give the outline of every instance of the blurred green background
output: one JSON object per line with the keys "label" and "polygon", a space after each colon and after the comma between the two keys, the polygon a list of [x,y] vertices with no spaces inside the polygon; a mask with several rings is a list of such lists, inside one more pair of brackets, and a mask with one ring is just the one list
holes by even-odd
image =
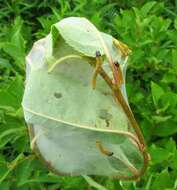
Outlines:
{"label": "blurred green background", "polygon": [[[116,0],[5,0],[0,0],[0,190],[91,190],[177,190],[177,151],[176,147],[177,139],[177,0],[152,1],[136,0],[124,0],[120,1]],[[87,181],[82,177],[64,177],[56,176],[47,170],[38,160],[30,150],[28,132],[25,124],[21,107],[21,102],[24,88],[25,70],[25,56],[32,46],[33,42],[43,37],[49,33],[52,24],[67,16],[81,16],[87,18],[96,25],[99,30],[109,33],[125,43],[131,48],[133,53],[130,57],[127,73],[127,90],[130,104],[145,137],[152,158],[149,168],[143,177],[136,182],[132,182],[113,180],[103,177],[93,177],[97,184],[92,181]]]}

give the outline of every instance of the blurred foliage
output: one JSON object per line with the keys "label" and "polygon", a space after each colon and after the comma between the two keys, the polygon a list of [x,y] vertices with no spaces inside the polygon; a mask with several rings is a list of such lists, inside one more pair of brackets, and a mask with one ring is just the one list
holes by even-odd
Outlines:
{"label": "blurred foliage", "polygon": [[[126,0],[119,1],[115,0],[42,0],[44,1],[36,0],[0,0],[0,190],[55,190],[59,189],[76,190],[89,190],[93,189],[122,190],[177,190],[177,151],[176,147],[177,139],[177,28],[177,0],[162,0],[156,1],[134,0],[130,1]],[[23,113],[21,107],[21,103],[24,86],[25,70],[25,56],[31,47],[34,41],[43,37],[50,31],[50,25],[67,16],[78,16],[87,17],[101,30],[111,34],[129,45],[133,52],[129,60],[129,65],[127,73],[127,90],[130,104],[140,125],[147,142],[152,159],[149,167],[145,175],[138,182],[131,182],[112,180],[102,177],[94,177],[95,183],[92,179],[85,177],[63,177],[57,176],[48,171],[38,160],[30,150],[28,132],[23,117]]]}

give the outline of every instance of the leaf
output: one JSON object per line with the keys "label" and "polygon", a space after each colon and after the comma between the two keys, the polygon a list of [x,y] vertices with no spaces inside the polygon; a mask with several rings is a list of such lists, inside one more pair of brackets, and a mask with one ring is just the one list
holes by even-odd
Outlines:
{"label": "leaf", "polygon": [[21,18],[19,17],[18,16],[15,20],[13,25],[9,32],[8,40],[3,42],[1,46],[2,46],[3,50],[14,59],[14,63],[22,72],[24,68],[25,58],[25,41],[21,33],[23,22]]}
{"label": "leaf", "polygon": [[154,181],[152,185],[152,189],[155,190],[159,190],[168,188],[172,188],[173,186],[172,179],[171,179],[169,174],[167,170],[163,170],[160,174],[158,174]]}
{"label": "leaf", "polygon": [[[173,166],[175,170],[176,169],[177,171],[177,150],[175,150],[173,162]],[[177,180],[176,182],[176,188],[177,186]]]}
{"label": "leaf", "polygon": [[[86,39],[78,38],[79,31],[84,37],[86,24],[84,19],[84,23],[78,26],[72,24],[73,18],[68,19],[71,24],[65,26],[61,25],[63,30],[66,26],[67,31],[63,34],[65,35],[68,31],[70,36],[73,30],[73,41],[69,43],[65,42],[53,27],[52,36],[50,35],[36,43],[27,58],[28,64],[27,78],[25,92],[22,103],[26,122],[30,124],[31,142],[31,146],[35,149],[36,144],[40,151],[40,155],[52,168],[61,173],[73,175],[75,174],[89,174],[109,176],[115,174],[132,175],[129,168],[134,168],[141,169],[143,162],[139,150],[126,135],[128,131],[128,123],[127,118],[120,105],[118,106],[110,94],[111,90],[102,78],[98,76],[97,87],[94,91],[91,86],[90,81],[92,75],[93,69],[90,63],[91,58],[84,55],[74,49],[72,45],[77,39],[79,49],[82,46],[88,50],[85,51],[91,52],[82,41],[88,43]],[[117,163],[112,164],[112,160],[104,156],[97,146],[97,141],[101,142],[105,147],[113,153]],[[48,69],[46,63],[45,54],[48,48],[51,48],[52,39],[55,44],[52,50],[54,58],[52,68]],[[109,43],[115,56],[120,57],[119,53],[113,45],[111,36]],[[98,47],[100,42],[90,41],[95,43]],[[74,18],[77,22],[83,20]],[[58,29],[60,32],[60,22],[56,25],[59,25]],[[91,32],[90,38],[93,37]],[[96,47],[93,44],[93,49]],[[121,171],[122,167],[125,170]],[[70,32],[68,29],[70,25]],[[122,64],[125,62],[122,60]]]}
{"label": "leaf", "polygon": [[20,164],[16,170],[16,174],[18,182],[17,185],[19,187],[23,185],[24,185],[31,175],[33,170],[34,170],[32,162],[32,160],[27,160],[25,161]]}
{"label": "leaf", "polygon": [[24,180],[23,183],[21,183],[20,182],[19,187],[26,184],[33,183],[58,183],[59,181],[59,177],[55,176],[52,176],[45,174],[44,175],[38,176],[34,178]]}
{"label": "leaf", "polygon": [[6,181],[6,182],[1,183],[0,185],[0,189],[7,190],[11,189],[10,188],[10,183]]}
{"label": "leaf", "polygon": [[[73,17],[68,17],[70,18],[66,18],[55,24],[51,27],[51,36],[52,44],[49,45],[56,48],[56,44],[58,41],[59,36],[61,35],[62,37],[70,47],[71,47],[76,51],[84,55],[85,56],[95,57],[96,55],[96,51],[100,51],[101,55],[105,55],[105,50],[104,46],[106,46],[111,54],[113,59],[113,61],[119,61],[120,64],[122,64],[122,55],[121,51],[114,46],[113,41],[113,37],[107,34],[98,31],[94,25],[86,19],[85,18]],[[51,52],[46,55],[49,57],[52,50],[51,51],[49,46],[47,52]],[[60,45],[60,43],[58,47],[62,47]],[[50,60],[50,58],[47,59]]]}
{"label": "leaf", "polygon": [[[176,139],[176,109],[176,102],[175,98],[177,79],[176,75],[177,63],[176,51],[177,43],[177,20],[176,15],[177,5],[177,1],[156,1],[156,4],[149,10],[148,6],[152,1],[139,1],[135,0],[131,1],[89,1],[85,0],[69,1],[62,0],[58,1],[34,1],[19,0],[15,1],[1,1],[0,10],[0,46],[7,42],[11,42],[12,35],[22,27],[21,34],[25,41],[26,50],[29,51],[34,41],[39,39],[49,33],[51,24],[72,15],[86,17],[94,23],[100,31],[103,31],[115,36],[127,43],[132,48],[132,54],[129,60],[129,68],[126,80],[130,85],[131,95],[128,91],[129,100],[133,108],[133,110],[146,138],[147,144],[151,147],[152,143],[158,148],[162,148],[166,154],[166,150],[173,152],[168,142],[169,138]],[[168,169],[170,177],[174,185],[170,188],[162,187],[161,190],[177,190],[177,152],[176,155],[171,157],[166,161],[162,161],[162,164],[154,164],[152,159],[145,175],[134,184],[131,182],[124,182],[107,178],[96,177],[97,182],[101,184],[106,184],[106,188],[110,190],[152,190],[152,182],[156,179],[163,169]],[[77,190],[75,189],[84,190],[88,189],[87,182],[81,177],[58,177],[54,183],[42,181],[27,183],[20,187],[17,187],[18,180],[14,171],[9,174],[7,179],[0,184],[0,190],[9,190],[13,189],[24,190],[41,190],[45,189],[50,190],[58,189]],[[7,165],[7,161],[13,160],[16,156],[16,154],[23,151],[25,155],[31,153],[22,148],[17,148],[25,143],[26,147],[29,148],[28,136],[20,138],[18,142],[14,143],[17,133],[14,133],[12,139],[8,136],[6,136],[9,143],[4,147],[1,148],[0,154],[4,161],[0,163],[0,176],[4,174],[6,170],[2,169]],[[10,99],[8,104],[6,94],[0,97],[0,104],[6,102],[10,107],[0,105],[0,135],[3,131],[13,127],[18,128],[24,120],[20,118],[15,121],[13,117],[5,114],[15,113],[14,105],[18,106],[15,99]],[[8,85],[11,80],[18,74],[16,68],[18,62],[14,63],[14,59],[2,50],[0,51],[0,89],[4,91],[4,87]],[[158,101],[158,108],[152,105],[152,100],[151,91],[148,86],[152,80],[161,86],[165,93]],[[30,179],[35,180],[45,176],[48,172],[42,165],[36,162]],[[163,123],[156,124],[152,118],[155,111],[160,116],[172,116],[172,118]],[[141,26],[137,26],[135,21],[136,17],[131,7],[136,7],[140,12]],[[36,61],[32,62],[38,67],[41,60],[41,54],[36,54]],[[160,21],[171,20],[169,29]],[[147,7],[144,14],[141,10],[144,7]],[[164,25],[165,27],[160,33],[159,29]],[[125,184],[121,189],[119,182]],[[61,47],[57,43],[56,48]],[[149,180],[149,186],[145,187]],[[39,23],[38,17],[42,18]],[[22,88],[26,85],[22,83]],[[165,178],[161,183],[165,183]],[[52,179],[56,176],[51,175]],[[153,188],[157,190],[158,186]],[[113,6],[111,2],[115,2]],[[62,38],[61,35],[57,38]],[[96,189],[92,186],[91,189]],[[24,21],[20,17],[24,19]]]}
{"label": "leaf", "polygon": [[15,60],[17,65],[19,64],[20,65],[24,65],[25,61],[25,55],[23,51],[22,53],[20,47],[17,46],[13,43],[7,42],[3,44],[3,50],[8,54]]}
{"label": "leaf", "polygon": [[12,107],[17,109],[18,108],[19,108],[21,103],[23,91],[23,82],[21,77],[19,76],[18,76],[12,81],[11,82],[7,88],[3,89],[0,90],[0,103],[1,107],[3,106],[7,106]]}
{"label": "leaf", "polygon": [[5,68],[12,69],[12,67],[7,59],[0,58],[0,66],[1,68]]}
{"label": "leaf", "polygon": [[[175,70],[176,72],[177,70],[177,60],[176,62],[177,58],[177,50],[173,49],[172,52],[172,63],[173,67]],[[177,20],[177,19],[176,18],[176,20]]]}
{"label": "leaf", "polygon": [[[96,32],[97,29],[86,19],[84,18],[71,17],[69,18],[63,19],[63,20],[53,26],[59,31],[62,36],[70,46],[71,46],[78,51],[81,52],[86,55],[89,56],[95,57],[95,55],[96,51],[100,51],[100,52],[103,56],[104,52],[104,51],[101,43],[97,33],[98,31]],[[107,38],[111,39],[112,38],[105,34],[104,33],[104,37]]]}
{"label": "leaf", "polygon": [[167,121],[173,117],[171,116],[152,116],[152,117],[155,122],[155,123],[159,123]]}
{"label": "leaf", "polygon": [[17,128],[7,129],[2,132],[1,131],[0,138],[0,148],[3,148],[6,143],[11,141],[12,143],[12,140],[15,136],[16,138],[18,137],[22,137],[23,133],[24,135],[25,129],[26,128],[19,127],[21,128]]}
{"label": "leaf", "polygon": [[[50,132],[53,137],[49,143],[45,144],[46,150],[50,150],[48,146],[51,146],[50,142],[55,141],[55,146],[52,142],[53,149],[47,153],[48,160],[50,160],[55,165],[54,158],[61,157],[62,159],[58,162],[63,162],[62,165],[64,166],[63,170],[60,166],[60,170],[67,171],[67,167],[73,168],[73,167],[81,165],[80,159],[86,159],[89,164],[89,157],[80,158],[79,155],[82,157],[80,153],[86,151],[89,156],[93,150],[93,154],[96,154],[95,161],[92,161],[94,165],[96,164],[98,168],[103,166],[101,159],[102,155],[100,155],[99,164],[96,161],[98,150],[95,143],[98,138],[103,142],[107,139],[107,144],[110,138],[110,144],[124,143],[125,142],[129,148],[133,151],[130,141],[125,141],[125,137],[121,137],[117,138],[113,135],[104,133],[107,127],[105,120],[100,114],[103,112],[107,113],[111,115],[111,119],[109,122],[109,127],[113,130],[120,130],[125,131],[127,128],[127,120],[123,113],[114,104],[113,100],[105,97],[98,90],[94,91],[88,87],[84,87],[83,84],[88,85],[84,79],[83,76],[87,77],[87,64],[80,63],[82,69],[79,69],[79,63],[77,63],[77,68],[73,62],[69,65],[69,63],[60,65],[59,71],[62,72],[62,65],[65,72],[65,65],[69,67],[73,73],[74,69],[83,70],[84,76],[80,73],[81,75],[72,76],[68,69],[68,73],[52,74],[47,74],[47,71],[43,70],[33,71],[30,75],[30,79],[28,82],[28,87],[23,100],[23,107],[25,112],[26,122],[44,126],[41,128],[38,126],[34,128],[36,135],[46,138],[44,134],[48,134],[49,130],[47,126],[50,126]],[[88,172],[94,172],[88,164],[83,167],[84,174],[88,169]],[[71,155],[67,158],[72,158],[73,162],[70,161],[70,165],[66,164],[67,162],[65,155]],[[109,164],[106,168],[105,172],[110,171],[107,169],[111,166],[108,160],[103,165]],[[118,150],[114,144],[110,148],[114,150],[116,155]],[[44,154],[43,144],[39,144],[42,153]],[[66,147],[64,145],[73,147],[71,149]],[[57,139],[52,135],[57,134]],[[70,152],[72,149],[76,149],[74,152]],[[135,149],[135,154],[138,154],[137,150]],[[119,118],[117,117],[117,113],[119,113]],[[128,148],[126,145],[123,149]],[[89,99],[85,94],[89,95]],[[133,164],[140,164],[138,162]],[[38,80],[35,80],[37,76]],[[52,110],[50,108],[52,104]],[[97,133],[93,132],[97,130]]]}
{"label": "leaf", "polygon": [[177,18],[176,16],[174,23],[175,28],[177,31]]}
{"label": "leaf", "polygon": [[11,39],[11,43],[16,45],[19,50],[20,53],[21,51],[21,56],[24,56],[25,52],[25,43],[23,37],[20,32],[21,32],[20,29],[20,27],[13,35]]}
{"label": "leaf", "polygon": [[141,9],[141,13],[143,17],[146,17],[147,15],[154,6],[156,3],[155,1],[150,1],[152,2],[149,2],[144,5],[143,6]]}
{"label": "leaf", "polygon": [[75,176],[69,177],[71,176],[66,176],[64,177],[59,177],[60,184],[60,188],[69,189],[77,189],[78,187],[82,190],[83,190],[87,187],[85,186],[88,186],[87,182],[82,178],[84,177],[79,176]]}
{"label": "leaf", "polygon": [[14,142],[14,138],[16,141],[18,138],[22,138],[22,135],[23,137],[26,131],[26,129],[21,127],[17,128],[11,128],[11,126],[9,126],[9,129],[3,130],[1,130],[0,141],[0,148],[2,148],[9,142]]}
{"label": "leaf", "polygon": [[[102,112],[104,112],[110,115],[110,122],[109,127],[113,129],[118,127],[119,125],[119,129],[126,130],[127,124],[127,119],[125,115],[122,111],[120,105],[118,108],[116,107],[113,99],[107,97],[103,94],[111,92],[104,82],[100,82],[100,88],[104,89],[104,93],[97,90],[93,91],[90,85],[89,75],[91,72],[89,65],[84,62],[79,62],[74,60],[69,63],[60,65],[59,73],[48,74],[46,70],[38,70],[31,73],[30,78],[31,79],[28,83],[23,101],[23,105],[25,110],[30,113],[46,118],[51,117],[55,120],[59,122],[70,123],[74,125],[83,126],[88,126],[91,128],[95,128],[95,124],[97,128],[105,128],[106,124],[105,120],[108,119],[101,116]],[[47,104],[43,105],[43,108],[41,109],[42,102],[47,102]],[[50,112],[48,113],[49,108],[52,104],[53,107]],[[72,76],[71,73],[74,72],[78,74]],[[69,67],[67,73],[65,67]],[[83,104],[86,104],[86,107],[82,107]],[[82,69],[83,73],[78,73]],[[89,99],[86,95],[85,94],[89,95]],[[67,92],[65,89],[67,86]],[[77,109],[77,112],[73,111]],[[36,77],[38,79],[36,82]],[[77,64],[77,67],[74,65]],[[119,115],[119,118],[116,116]]]}
{"label": "leaf", "polygon": [[150,148],[151,149],[149,149],[152,160],[152,163],[155,164],[161,163],[166,160],[169,160],[167,159],[171,156],[171,152],[168,150],[164,148],[158,147],[157,146],[153,144]]}
{"label": "leaf", "polygon": [[19,154],[11,163],[12,166],[8,168],[6,172],[3,172],[5,173],[1,176],[0,177],[0,184],[5,180],[10,173],[11,171],[12,173],[12,171],[15,167],[15,165],[19,160],[23,158],[23,154]]}
{"label": "leaf", "polygon": [[151,92],[153,99],[153,101],[156,107],[158,107],[158,102],[160,98],[164,93],[164,91],[159,85],[152,81],[151,82]]}
{"label": "leaf", "polygon": [[168,92],[164,93],[161,98],[161,102],[163,105],[170,104],[169,106],[169,110],[170,109],[172,114],[176,113],[173,111],[176,109],[177,103],[177,94],[171,91]]}
{"label": "leaf", "polygon": [[161,137],[165,137],[176,133],[177,132],[176,123],[175,121],[171,120],[169,120],[169,121],[161,123],[161,124],[156,127],[154,131],[154,135],[160,136]]}
{"label": "leaf", "polygon": [[90,177],[88,176],[83,176],[83,177],[88,183],[91,187],[93,187],[98,190],[108,190],[106,188],[95,181]]}

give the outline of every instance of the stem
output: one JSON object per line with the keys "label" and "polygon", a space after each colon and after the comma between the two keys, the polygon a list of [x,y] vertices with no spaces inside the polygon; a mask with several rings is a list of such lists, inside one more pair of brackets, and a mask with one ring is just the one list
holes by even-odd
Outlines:
{"label": "stem", "polygon": [[104,40],[103,39],[102,35],[101,34],[93,24],[92,26],[100,41],[104,50],[106,56],[108,60],[109,65],[112,71],[115,85],[118,85],[118,73],[116,69],[116,66],[115,66],[111,55],[108,48],[107,47]]}
{"label": "stem", "polygon": [[99,73],[99,69],[101,68],[102,64],[102,60],[101,55],[99,51],[97,51],[96,54],[96,64],[92,79],[92,88],[95,89],[96,87],[96,80]]}
{"label": "stem", "polygon": [[[122,107],[128,118],[129,122],[134,129],[137,136],[139,140],[141,145],[140,150],[142,152],[144,160],[144,162],[143,166],[139,172],[140,173],[136,176],[132,176],[128,177],[126,176],[122,176],[123,178],[121,179],[136,179],[144,173],[147,167],[149,159],[150,159],[149,154],[148,155],[147,151],[144,138],[140,129],[137,122],[136,121],[134,116],[132,112],[126,102],[122,94],[120,89],[112,83],[111,79],[110,78],[105,71],[104,71],[102,67],[100,70],[100,74],[102,77],[106,82],[112,90],[114,93],[115,97],[117,101],[116,102],[120,104]],[[115,178],[119,178],[119,180],[121,176],[117,177],[115,175]]]}

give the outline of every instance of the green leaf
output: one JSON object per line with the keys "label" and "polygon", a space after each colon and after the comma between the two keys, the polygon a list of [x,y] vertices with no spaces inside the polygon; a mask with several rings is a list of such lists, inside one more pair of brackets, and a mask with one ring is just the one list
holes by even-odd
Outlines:
{"label": "green leaf", "polygon": [[20,65],[24,66],[25,60],[25,56],[24,52],[22,52],[20,47],[19,47],[15,44],[13,42],[9,43],[11,42],[7,42],[3,44],[3,50],[13,58],[16,62],[16,64],[20,66]]}
{"label": "green leaf", "polygon": [[[177,67],[177,58],[176,54],[177,40],[177,0],[171,1],[166,0],[162,1],[139,1],[135,0],[129,1],[105,1],[107,0],[99,1],[77,0],[43,1],[10,0],[6,1],[0,1],[0,47],[1,49],[7,42],[15,46],[13,57],[2,49],[0,51],[0,135],[6,130],[13,128],[25,127],[22,117],[16,116],[16,109],[20,112],[19,103],[20,99],[9,97],[9,90],[5,87],[18,75],[24,75],[24,72],[18,72],[17,67],[23,67],[21,64],[25,59],[18,61],[18,56],[15,56],[15,50],[19,56],[22,47],[20,38],[23,37],[26,51],[29,51],[35,41],[48,34],[52,24],[60,20],[69,16],[82,16],[92,21],[100,31],[106,32],[113,36],[117,37],[127,43],[132,48],[132,55],[129,59],[129,67],[126,79],[129,85],[128,97],[139,124],[143,131],[148,146],[153,149],[155,154],[149,164],[147,172],[136,182],[125,182],[108,178],[94,177],[99,184],[103,185],[110,190],[158,190],[159,187],[152,187],[153,183],[159,175],[164,169],[168,170],[170,178],[173,182],[173,186],[169,187],[162,186],[160,190],[177,190],[177,164],[176,135],[177,131],[176,122],[176,110],[177,103],[176,99],[177,79],[176,75]],[[73,190],[85,190],[89,188],[93,190],[82,177],[57,177],[54,181],[55,175],[48,174],[48,170],[43,165],[36,161],[33,167],[31,165],[32,174],[22,186],[18,187],[19,179],[16,174],[16,170],[25,160],[16,167],[0,185],[0,190],[52,190],[56,189]],[[11,166],[11,161],[15,159],[16,155],[22,152],[26,155],[31,154],[29,150],[29,140],[27,134],[23,135],[18,131],[3,137],[0,141],[1,146],[0,155],[0,178],[8,170],[7,166]],[[153,107],[152,102],[151,90],[148,86],[152,80],[163,88],[164,94],[158,99],[158,107]],[[36,54],[30,59],[34,64],[28,69],[40,68],[41,56],[43,45],[40,46],[36,45],[36,51],[40,54]],[[59,34],[56,39],[55,43],[54,57],[57,60],[62,57],[57,54],[64,49],[63,37]],[[164,158],[164,152],[168,155],[167,150],[172,155],[161,162],[153,163],[157,156]],[[162,120],[170,115],[172,117],[164,122],[156,123],[158,119]],[[14,91],[17,96],[21,97],[21,93],[17,92],[14,84]],[[137,7],[137,17],[133,11],[132,7]],[[174,146],[169,143],[169,139],[174,139]],[[21,168],[19,172],[28,173],[29,169],[25,171]],[[53,71],[60,70],[59,64]],[[50,180],[44,179],[44,177],[50,175]],[[159,183],[166,183],[166,178]],[[162,118],[152,118],[154,115]],[[8,92],[1,94],[2,90]],[[22,81],[21,86],[23,89],[24,85]],[[156,152],[156,148],[162,150]],[[138,17],[140,23],[136,22]],[[155,6],[150,6],[155,2]],[[151,146],[155,146],[155,151]],[[13,40],[14,33],[16,36]],[[54,146],[49,146],[50,149]],[[169,26],[169,19],[171,23]],[[41,43],[45,40],[41,40]]]}
{"label": "green leaf", "polygon": [[[110,176],[114,174],[121,175],[132,175],[131,169],[138,170],[143,166],[142,157],[140,151],[132,142],[128,136],[128,120],[121,106],[115,102],[111,95],[111,90],[104,80],[100,76],[97,80],[97,88],[93,90],[90,82],[94,68],[90,64],[91,58],[98,48],[102,48],[96,29],[86,19],[70,17],[54,25],[60,31],[59,35],[55,28],[52,29],[52,39],[50,35],[46,38],[36,42],[34,46],[27,57],[28,65],[27,78],[25,92],[22,104],[24,111],[26,122],[30,124],[30,128],[32,147],[37,146],[40,151],[40,156],[45,160],[58,172],[66,174],[90,174]],[[55,43],[52,53],[56,60],[50,69],[46,65],[45,55],[47,48],[51,48],[51,42]],[[113,44],[111,35],[107,38],[113,58],[118,57],[122,60],[119,64],[123,64],[127,61],[120,58],[120,52],[116,50]],[[114,154],[111,158],[100,152],[100,146],[104,146]],[[91,57],[85,58],[86,51]],[[106,60],[104,60],[104,67],[108,66]],[[69,39],[70,43],[66,43],[63,38],[67,41]],[[50,136],[50,140],[48,141],[46,136]],[[81,54],[83,49],[85,55]],[[97,142],[102,142],[99,146]],[[91,47],[88,46],[91,42]]]}
{"label": "green leaf", "polygon": [[[177,171],[177,150],[175,150],[173,162],[173,166],[175,170],[176,169]],[[177,186],[177,181],[176,183],[176,188]]]}
{"label": "green leaf", "polygon": [[58,183],[60,179],[59,178],[58,176],[50,175],[52,176],[45,174],[43,175],[41,175],[34,178],[23,180],[23,183],[20,183],[19,186],[20,186],[31,183]]}
{"label": "green leaf", "polygon": [[164,148],[158,147],[157,146],[153,144],[149,149],[152,160],[153,165],[154,164],[157,164],[162,162],[166,160],[169,160],[167,159],[171,156],[171,152],[168,150]]}
{"label": "green leaf", "polygon": [[171,116],[152,116],[152,117],[155,122],[155,123],[159,123],[167,121],[173,117]]}
{"label": "green leaf", "polygon": [[152,185],[152,189],[155,190],[160,190],[168,188],[172,188],[173,186],[173,184],[172,179],[171,179],[169,174],[167,170],[163,170],[160,174],[158,174],[154,181]]}
{"label": "green leaf", "polygon": [[161,136],[161,137],[165,137],[176,133],[177,131],[176,122],[172,120],[169,120],[169,121],[161,123],[160,125],[157,125],[154,131],[154,135]]}
{"label": "green leaf", "polygon": [[17,77],[13,79],[7,88],[3,89],[0,90],[0,103],[1,107],[4,106],[12,107],[17,109],[18,108],[21,106],[21,103],[23,91],[23,82],[21,77],[19,76],[17,76]]}
{"label": "green leaf", "polygon": [[[54,27],[58,30],[62,36],[66,41],[69,45],[78,51],[81,52],[86,55],[89,56],[95,57],[96,50],[97,51],[101,51],[99,52],[103,55],[104,54],[104,50],[102,46],[102,44],[98,36],[99,35],[103,35],[103,34],[100,34],[93,24],[91,24],[88,20],[84,18],[71,17],[69,18],[63,19],[63,20],[53,26]],[[112,40],[110,39],[112,38],[105,34],[104,33],[104,37]]]}
{"label": "green leaf", "polygon": [[22,19],[19,17],[18,16],[15,20],[13,25],[9,32],[8,40],[4,41],[1,46],[2,46],[3,50],[14,59],[14,63],[13,63],[16,67],[22,71],[23,71],[24,67],[25,59],[25,41],[21,33],[22,33],[22,29],[23,23]]}
{"label": "green leaf", "polygon": [[18,181],[17,186],[19,187],[25,184],[28,179],[29,179],[31,175],[33,170],[34,170],[34,167],[32,163],[32,160],[27,160],[23,162],[18,166],[18,167],[15,172],[16,172],[17,179]]}
{"label": "green leaf", "polygon": [[176,16],[174,23],[175,28],[177,31],[177,18]]}
{"label": "green leaf", "polygon": [[157,84],[155,82],[151,81],[151,92],[153,99],[153,101],[156,107],[158,107],[158,102],[160,98],[164,93],[164,90],[161,88],[163,87],[161,87]]}
{"label": "green leaf", "polygon": [[12,172],[14,168],[15,167],[17,162],[22,159],[23,159],[23,154],[22,153],[20,154],[13,160],[11,164],[13,165],[7,169],[5,173],[4,171],[4,173],[1,177],[0,175],[0,184],[7,178],[11,171]]}
{"label": "green leaf", "polygon": [[2,132],[1,131],[0,138],[0,148],[1,148],[8,142],[12,140],[12,138],[16,137],[16,139],[19,135],[21,137],[24,133],[25,132],[25,128],[19,127],[21,128],[16,128],[8,129]]}
{"label": "green leaf", "polygon": [[[112,134],[106,133],[109,128],[116,131],[127,131],[127,120],[124,114],[119,107],[115,106],[114,100],[104,95],[98,90],[93,91],[90,86],[89,73],[89,65],[83,62],[76,62],[74,65],[74,60],[70,63],[60,65],[59,73],[55,73],[48,74],[46,70],[41,70],[33,71],[30,76],[23,101],[23,107],[25,112],[25,116],[28,123],[32,123],[43,126],[42,128],[37,125],[34,129],[37,136],[41,137],[46,133],[51,133],[50,135],[58,134],[56,140],[53,136],[51,143],[54,140],[52,152],[49,151],[46,156],[49,156],[53,164],[58,163],[52,159],[59,157],[56,155],[61,155],[59,162],[63,162],[63,172],[68,170],[65,166],[70,167],[78,167],[81,165],[81,156],[80,152],[87,152],[88,155],[94,153],[97,160],[91,162],[97,166],[98,170],[93,171],[89,165],[84,165],[84,172],[99,172],[99,167],[103,167],[104,164],[106,168],[102,171],[107,172],[111,166],[111,162],[107,159],[102,163],[101,159],[105,157],[97,155],[98,151],[96,144],[97,139],[106,143],[105,146],[110,147],[110,149],[114,150],[114,154],[129,165],[126,159],[128,155],[125,155],[125,151],[129,149],[130,160],[133,155],[130,153],[135,151],[135,155],[139,156],[137,151],[125,137],[119,135],[119,138]],[[107,126],[106,118],[102,115],[103,112],[111,116],[108,121],[110,126]],[[100,80],[100,86],[98,82],[98,86],[106,91],[107,87]],[[68,158],[72,158],[73,162],[70,161],[70,165],[66,164],[67,162],[65,155],[69,155]],[[134,162],[138,167],[141,162],[141,157],[138,162],[134,161]],[[83,157],[82,159],[88,161],[85,163],[89,163],[89,157]],[[46,150],[52,150],[47,148],[50,144],[50,143],[45,144]],[[72,148],[65,147],[63,142],[67,141],[66,146],[71,146]],[[39,148],[44,150],[42,146],[38,143]],[[73,75],[69,72],[75,73],[79,72],[77,75]],[[120,143],[122,144],[119,151],[118,144]],[[66,70],[65,66],[71,69],[72,70]],[[72,149],[77,149],[73,153]],[[48,127],[46,126],[50,126],[50,132]],[[67,136],[71,136],[68,140]],[[79,138],[81,142],[77,142]],[[96,163],[98,159],[100,161],[96,164]],[[123,146],[124,143],[128,145]],[[115,168],[122,168],[118,166]],[[82,70],[84,75],[80,71]],[[117,164],[121,164],[118,161]],[[56,164],[55,167],[59,167]],[[66,138],[63,138],[66,135]]]}
{"label": "green leaf", "polygon": [[71,176],[67,176],[65,177],[61,177],[59,178],[60,182],[60,187],[66,189],[70,190],[71,189],[77,189],[78,187],[82,190],[84,190],[88,185],[84,179],[82,178],[84,177],[79,176],[75,176],[69,177]]}
{"label": "green leaf", "polygon": [[10,183],[6,181],[6,182],[1,183],[0,185],[0,189],[6,190],[10,190]]}
{"label": "green leaf", "polygon": [[[116,48],[113,43],[113,37],[107,34],[98,31],[96,27],[90,22],[86,19],[85,18],[73,17],[68,17],[70,18],[66,18],[55,24],[51,27],[51,38],[52,43],[49,43],[49,45],[56,49],[58,53],[58,48],[55,47],[58,43],[61,50],[61,46],[59,43],[59,36],[63,38],[68,45],[80,54],[84,56],[96,57],[96,51],[100,51],[101,55],[105,55],[105,50],[104,46],[106,46],[111,54],[114,61],[119,61],[120,64],[122,64],[122,54],[120,50],[116,49]],[[53,53],[49,46],[47,52],[47,59],[49,60],[52,58],[49,58],[51,53]]]}
{"label": "green leaf", "polygon": [[152,2],[149,2],[144,5],[143,6],[141,9],[141,13],[143,17],[146,17],[147,15],[154,6],[156,3],[155,1],[150,1]]}
{"label": "green leaf", "polygon": [[0,58],[0,67],[2,68],[6,68],[10,69],[11,68],[12,70],[12,67],[7,59]]}
{"label": "green leaf", "polygon": [[177,71],[177,50],[175,49],[173,49],[172,52],[172,64],[175,71]]}
{"label": "green leaf", "polygon": [[98,190],[108,190],[106,188],[95,181],[90,177],[88,176],[83,176],[83,177],[88,183],[91,187],[93,187]]}

